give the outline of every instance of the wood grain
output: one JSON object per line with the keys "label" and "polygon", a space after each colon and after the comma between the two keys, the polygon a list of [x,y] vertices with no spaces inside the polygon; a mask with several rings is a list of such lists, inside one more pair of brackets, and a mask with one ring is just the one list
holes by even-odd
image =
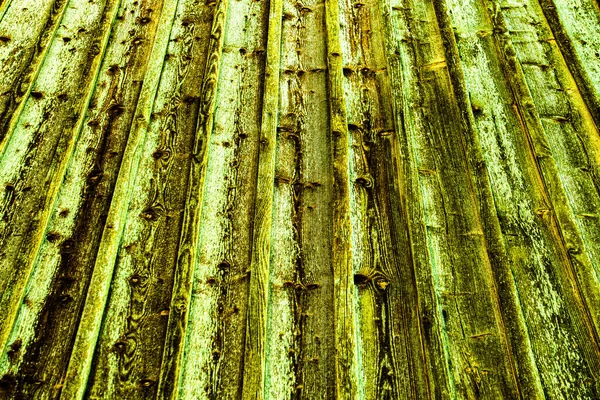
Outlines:
{"label": "wood grain", "polygon": [[597,399],[600,395],[600,10],[597,0],[0,0],[0,379],[0,398],[13,399],[566,399]]}

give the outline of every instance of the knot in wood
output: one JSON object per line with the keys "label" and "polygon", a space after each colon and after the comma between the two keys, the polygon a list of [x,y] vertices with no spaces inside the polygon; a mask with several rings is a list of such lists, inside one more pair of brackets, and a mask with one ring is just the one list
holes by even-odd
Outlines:
{"label": "knot in wood", "polygon": [[373,180],[371,176],[369,175],[363,175],[359,177],[355,181],[357,185],[358,185],[365,188],[371,188],[373,185]]}

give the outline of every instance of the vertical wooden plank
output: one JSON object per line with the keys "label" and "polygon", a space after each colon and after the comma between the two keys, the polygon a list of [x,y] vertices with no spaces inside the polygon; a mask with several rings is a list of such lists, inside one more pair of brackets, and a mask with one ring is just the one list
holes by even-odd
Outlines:
{"label": "vertical wooden plank", "polygon": [[334,306],[333,299],[335,277],[332,268],[332,227],[333,175],[331,166],[333,162],[327,80],[328,67],[327,58],[327,42],[323,39],[326,34],[326,1],[318,1],[294,3],[295,13],[298,17],[295,27],[297,33],[286,37],[290,47],[294,46],[296,65],[286,65],[284,72],[288,80],[287,94],[291,97],[289,106],[292,112],[287,114],[282,111],[281,135],[287,135],[295,149],[295,181],[292,180],[295,215],[292,220],[300,254],[296,261],[295,287],[288,285],[287,291],[295,293],[296,308],[294,315],[298,337],[294,365],[296,398],[335,397],[335,367]]}
{"label": "vertical wooden plank", "polygon": [[[60,32],[63,36],[58,40],[55,36],[50,48],[49,53],[62,56],[59,61],[45,59],[35,82],[37,88],[21,110],[17,112],[14,133],[6,137],[6,147],[11,155],[3,158],[2,179],[15,182],[4,199],[3,221],[11,225],[2,229],[3,256],[14,255],[10,262],[4,263],[2,273],[11,272],[10,268],[25,266],[19,274],[12,273],[12,278],[3,280],[8,286],[4,288],[2,302],[7,311],[7,317],[3,322],[0,338],[3,348],[10,352],[6,341],[25,295],[25,289],[34,270],[34,260],[43,238],[58,191],[82,129],[93,91],[98,79],[99,69],[107,49],[119,1],[91,3],[86,11],[80,4],[73,4],[66,14],[74,25],[68,26],[61,25]],[[24,226],[27,233],[24,239],[14,229],[15,212],[30,216],[32,221]],[[95,28],[88,32],[82,25]],[[81,89],[80,96],[72,95]],[[21,381],[18,390],[23,390]],[[21,344],[23,339],[15,339]]]}
{"label": "vertical wooden plank", "polygon": [[437,319],[441,333],[450,381],[450,396],[467,397],[487,396],[496,397],[513,397],[518,391],[514,377],[492,272],[492,267],[480,217],[477,193],[474,188],[463,137],[464,128],[459,104],[454,96],[444,45],[449,28],[439,11],[441,6],[435,2],[416,3],[403,2],[391,9],[404,19],[405,31],[400,39],[407,46],[399,49],[409,75],[415,81],[408,81],[407,90],[414,105],[408,114],[414,127],[412,141],[418,167],[420,191],[423,203],[428,247],[431,255],[430,265],[438,312]]}
{"label": "vertical wooden plank", "polygon": [[357,371],[355,304],[353,280],[352,243],[350,197],[350,159],[349,152],[350,142],[343,85],[343,59],[340,35],[340,12],[339,1],[327,0],[325,3],[327,36],[328,90],[330,113],[330,128],[332,144],[333,186],[332,213],[333,227],[332,257],[334,281],[334,332],[336,353],[335,364],[336,377],[335,381],[336,397],[347,398],[355,398],[357,394]]}
{"label": "vertical wooden plank", "polygon": [[202,216],[201,209],[205,192],[205,184],[211,139],[214,121],[215,101],[218,86],[224,35],[224,27],[227,14],[228,0],[216,2],[202,84],[199,117],[196,132],[192,146],[192,158],[186,192],[186,206],[183,212],[183,221],[180,235],[171,303],[157,396],[159,398],[177,398],[180,388],[181,373],[189,315],[190,300],[192,296],[192,289],[194,273],[197,262],[197,249],[199,230]]}
{"label": "vertical wooden plank", "polygon": [[429,391],[422,349],[421,325],[407,220],[404,213],[406,207],[401,196],[402,177],[396,172],[398,159],[396,130],[390,102],[391,92],[384,49],[384,30],[378,3],[370,1],[360,2],[341,2],[341,27],[344,62],[343,71],[348,124],[351,141],[351,168],[353,277],[357,306],[358,389],[359,398],[427,398]]}
{"label": "vertical wooden plank", "polygon": [[214,116],[204,188],[205,195],[201,213],[202,218],[196,241],[197,252],[184,348],[185,357],[181,364],[179,398],[238,398],[242,390],[244,347],[246,324],[253,213],[255,191],[263,86],[259,79],[263,75],[266,36],[264,32],[268,16],[268,3],[244,0],[229,3],[221,53],[218,89],[216,93]]}
{"label": "vertical wooden plank", "polygon": [[265,71],[259,153],[256,200],[255,204],[251,264],[244,364],[244,375],[242,397],[250,399],[264,399],[267,316],[269,296],[269,276],[271,252],[273,202],[275,178],[275,167],[279,102],[279,87],[281,56],[281,45],[283,6],[283,0],[271,0],[270,2]]}
{"label": "vertical wooden plank", "polygon": [[507,34],[507,28],[502,14],[498,12],[499,6],[493,3],[490,7],[492,14],[492,20],[496,31],[499,44],[498,48],[504,60],[503,66],[506,75],[510,76],[510,87],[515,97],[515,108],[524,127],[531,151],[536,158],[536,166],[542,180],[541,193],[546,197],[552,212],[555,216],[561,238],[556,242],[565,248],[569,263],[564,267],[568,282],[572,282],[575,286],[575,294],[576,298],[583,296],[582,300],[576,299],[583,312],[580,318],[580,323],[587,326],[594,341],[598,343],[598,330],[600,326],[600,314],[590,314],[590,309],[595,310],[600,309],[600,288],[598,278],[586,251],[571,208],[565,190],[561,181],[558,169],[545,133],[541,118],[530,92],[522,68],[518,62],[514,48]]}
{"label": "vertical wooden plank", "polygon": [[[589,388],[572,386],[560,378],[563,368],[574,368],[568,375],[581,374],[585,376],[593,370],[581,365],[584,360],[594,366],[596,360],[588,340],[593,338],[575,284],[570,275],[570,264],[557,229],[561,229],[564,202],[555,202],[562,188],[549,180],[556,175],[543,133],[536,127],[535,117],[531,118],[532,103],[525,109],[523,105],[530,97],[525,91],[522,73],[511,59],[515,54],[505,36],[506,28],[497,24],[498,13],[494,12],[489,21],[486,8],[476,1],[471,8],[464,8],[455,3],[453,15],[464,30],[459,36],[458,45],[466,70],[465,77],[478,130],[494,191],[496,204],[510,257],[531,344],[531,357],[535,360],[545,395],[552,397],[571,389],[580,397],[590,395]],[[560,322],[552,329],[562,329],[560,339],[548,336],[549,313],[558,313],[569,322]],[[524,379],[523,384],[527,393],[540,393],[540,384]],[[558,352],[571,360],[565,364],[557,359]],[[546,215],[544,210],[556,210],[558,222],[552,214]],[[532,264],[538,266],[532,271],[528,270]],[[532,285],[531,280],[545,283]],[[512,160],[503,167],[504,160]],[[535,293],[526,296],[529,290]]]}
{"label": "vertical wooden plank", "polygon": [[[31,272],[32,260],[43,237],[50,211],[83,124],[83,117],[90,101],[87,89],[92,89],[96,82],[99,64],[103,57],[111,30],[117,1],[97,2],[86,11],[72,10],[67,14],[75,27],[63,27],[59,34],[64,37],[54,38],[49,50],[53,57],[45,60],[34,84],[36,88],[33,96],[28,98],[20,112],[16,112],[13,120],[14,130],[9,132],[5,139],[4,154],[0,162],[0,180],[6,182],[0,208],[2,219],[0,223],[0,270],[2,295],[0,305],[8,311],[8,316],[0,329],[0,343],[4,344]],[[80,24],[97,27],[98,33],[80,29]],[[67,94],[76,92],[82,90],[80,97]],[[23,265],[27,267],[19,273],[14,272]],[[72,36],[77,36],[72,44]]]}
{"label": "vertical wooden plank", "polygon": [[62,1],[47,0],[40,5],[39,2],[22,2],[16,7],[10,7],[9,1],[0,8],[0,37],[4,38],[0,42],[0,72],[4,78],[0,85],[0,139],[0,149],[4,148],[6,141],[5,136],[15,128],[10,123],[15,110],[22,110],[20,106],[28,95],[30,83],[35,80],[52,38],[61,20],[68,1]]}
{"label": "vertical wooden plank", "polygon": [[[481,104],[478,97],[473,98],[471,78],[476,74],[482,77],[481,87],[490,92],[496,83],[492,82],[500,76],[497,71],[494,75],[496,57],[493,52],[489,53],[490,46],[486,22],[482,21],[482,10],[477,2],[468,4],[465,8],[464,4],[451,1],[447,4],[438,1],[438,15],[444,26],[445,50],[454,93],[461,108],[462,122],[467,133],[465,139],[470,169],[476,183],[474,189],[479,200],[479,208],[493,273],[502,316],[503,329],[509,341],[511,354],[509,354],[517,381],[517,389],[523,398],[543,398],[544,396],[530,338],[513,275],[504,235],[492,191],[492,184],[498,184],[494,177],[490,177],[483,152],[482,142],[487,143],[483,137],[480,141],[477,122],[482,113]],[[451,32],[450,17],[455,26]],[[482,136],[489,128],[483,127]]]}
{"label": "vertical wooden plank", "polygon": [[46,0],[41,3],[35,0],[21,1],[11,7],[12,1],[7,1],[0,9],[0,67],[0,72],[3,77],[0,87],[0,154],[2,154],[13,131],[29,95],[46,57],[47,53],[62,20],[69,1],[65,0]]}
{"label": "vertical wooden plank", "polygon": [[[577,354],[573,351],[569,356],[572,360],[569,365],[583,365],[568,375],[577,377],[587,384],[574,386],[569,381],[562,378],[560,373],[542,372],[542,378],[546,384],[556,390],[551,392],[551,396],[561,396],[563,392],[568,391],[577,397],[586,396],[597,396],[599,388],[591,382],[598,380],[596,376],[599,358],[598,343],[598,315],[599,286],[593,283],[598,279],[585,249],[564,189],[554,157],[546,136],[540,115],[532,97],[512,43],[508,38],[506,24],[502,15],[497,12],[491,17],[497,32],[499,52],[504,58],[505,75],[510,76],[508,81],[516,100],[513,106],[526,134],[530,153],[535,159],[535,165],[541,181],[540,192],[549,208],[547,218],[553,222],[551,229],[559,237],[554,238],[555,245],[564,255],[562,266],[555,265],[551,272],[558,281],[557,286],[563,291],[564,301],[571,325],[570,337],[566,341],[575,342],[571,345],[561,344],[566,349],[577,348]],[[556,349],[556,338],[547,341],[554,343],[554,348],[543,348],[538,351],[551,360],[551,354],[565,353]],[[536,211],[543,218],[546,212],[544,207]],[[551,295],[551,301],[555,301],[556,295]],[[498,6],[489,8],[493,11],[497,10]],[[558,369],[563,366],[550,365]]]}
{"label": "vertical wooden plank", "polygon": [[299,60],[303,51],[306,38],[300,28],[305,28],[306,21],[298,3],[287,1],[282,3],[282,17],[281,70],[279,83],[279,102],[280,106],[277,130],[276,147],[275,182],[273,201],[272,238],[268,288],[269,295],[265,350],[265,398],[288,398],[302,392],[304,388],[297,388],[297,384],[301,382],[303,349],[301,343],[303,330],[302,305],[300,295],[302,288],[301,268],[303,259],[303,253],[300,241],[302,237],[302,215],[299,208],[301,192],[294,189],[301,186],[301,165],[302,161],[301,138],[305,133],[303,127],[305,108],[304,102],[297,94],[302,84],[298,76],[298,70],[303,70]]}
{"label": "vertical wooden plank", "polygon": [[[214,312],[216,316],[216,330],[212,339],[211,370],[214,377],[208,391],[209,396],[232,398],[241,397],[244,374],[245,340],[247,324],[250,272],[252,254],[254,210],[257,191],[256,185],[262,116],[261,109],[265,87],[262,81],[265,71],[265,48],[267,41],[267,27],[269,19],[269,2],[243,1],[231,8],[232,21],[229,25],[227,44],[228,50],[227,73],[229,90],[221,92],[230,106],[220,107],[217,115],[219,140],[225,152],[223,157],[214,157],[215,164],[225,166],[218,169],[219,174],[213,174],[213,179],[225,188],[222,202],[211,196],[211,202],[217,211],[217,216],[221,223],[218,257],[203,260],[212,266],[206,273],[218,277],[214,290],[218,292]],[[195,369],[189,368],[187,377],[195,375]],[[202,313],[202,307],[195,307],[195,313]],[[204,237],[211,237],[211,232],[208,228]],[[190,337],[196,336],[190,330]],[[211,240],[200,240],[206,243]]]}
{"label": "vertical wooden plank", "polygon": [[422,172],[419,166],[414,138],[421,127],[419,119],[415,117],[415,109],[420,106],[419,93],[413,89],[419,81],[418,69],[415,65],[415,46],[417,39],[411,34],[413,27],[410,9],[402,2],[387,1],[382,4],[385,21],[386,55],[392,95],[391,99],[396,129],[396,153],[394,164],[396,170],[402,178],[400,193],[405,202],[402,212],[407,221],[409,247],[412,258],[411,266],[414,272],[417,293],[422,355],[426,378],[422,384],[428,391],[427,398],[451,398],[454,394],[454,378],[448,364],[448,347],[442,321],[443,315],[435,287],[431,250],[427,242],[427,227],[425,219],[425,206],[419,185],[419,177]]}
{"label": "vertical wooden plank", "polygon": [[305,2],[285,1],[283,14],[282,75],[280,82],[280,116],[278,126],[278,137],[275,196],[274,202],[272,260],[267,335],[266,394],[267,398],[309,398],[334,396],[333,380],[334,376],[333,323],[331,253],[331,161],[326,78],[326,45],[322,39],[325,32],[325,17],[324,2],[319,0]]}
{"label": "vertical wooden plank", "polygon": [[162,71],[162,66],[167,49],[177,1],[171,1],[164,4],[145,79],[141,91],[127,145],[120,168],[105,226],[95,262],[90,284],[92,290],[88,290],[67,370],[61,396],[68,398],[83,398],[87,387],[87,383],[110,289],[117,255],[123,232],[128,208],[132,197],[133,187],[137,173],[140,159],[149,126]]}
{"label": "vertical wooden plank", "polygon": [[[298,218],[293,182],[298,180],[296,173],[296,136],[288,137],[288,132],[280,132],[277,147],[276,174],[276,183],[273,203],[272,242],[271,264],[269,280],[269,298],[266,335],[265,356],[265,398],[288,398],[304,391],[304,387],[297,387],[301,381],[304,350],[301,344],[303,330],[302,317],[303,310],[298,293],[302,291],[302,282],[298,278],[297,265],[302,253],[298,242],[295,222]],[[288,109],[285,101],[287,97],[287,88],[282,84],[281,91],[281,109],[282,121]],[[284,22],[283,37],[288,32]]]}
{"label": "vertical wooden plank", "polygon": [[510,35],[512,46],[521,67],[522,81],[529,89],[527,95],[533,103],[537,112],[536,129],[544,133],[544,144],[552,154],[552,158],[539,161],[553,204],[579,289],[590,311],[590,316],[597,332],[600,304],[600,220],[594,216],[600,213],[599,185],[600,181],[600,141],[597,128],[552,35],[551,31],[545,22],[541,7],[527,2],[513,2],[510,7],[494,6],[496,10],[502,10],[502,14],[496,17]]}

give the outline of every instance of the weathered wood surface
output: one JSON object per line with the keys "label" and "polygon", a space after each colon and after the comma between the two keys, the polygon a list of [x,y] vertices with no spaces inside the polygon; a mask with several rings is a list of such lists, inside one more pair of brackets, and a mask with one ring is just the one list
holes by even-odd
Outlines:
{"label": "weathered wood surface", "polygon": [[598,399],[600,391],[600,5],[593,0],[0,0],[0,398],[13,399],[216,399],[410,399]]}

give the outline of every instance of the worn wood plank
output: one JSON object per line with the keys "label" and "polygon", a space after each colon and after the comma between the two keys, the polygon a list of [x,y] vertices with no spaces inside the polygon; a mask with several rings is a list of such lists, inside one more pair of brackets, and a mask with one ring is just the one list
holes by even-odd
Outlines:
{"label": "worn wood plank", "polygon": [[70,358],[61,396],[72,398],[83,398],[87,389],[87,383],[93,359],[113,276],[117,256],[125,225],[125,218],[133,193],[133,184],[137,174],[142,151],[148,130],[160,80],[163,62],[166,53],[177,2],[164,2],[156,36],[149,61],[148,69],[140,94],[116,183],[96,259],[90,283],[92,290],[88,290]]}
{"label": "worn wood plank", "polygon": [[326,2],[318,1],[293,3],[298,20],[290,20],[297,34],[286,36],[286,40],[294,51],[289,57],[296,62],[285,65],[284,73],[289,82],[287,91],[292,109],[285,120],[280,119],[282,128],[291,127],[293,131],[286,133],[295,147],[295,180],[292,180],[295,212],[294,226],[299,253],[296,261],[295,288],[289,286],[287,290],[296,296],[295,327],[297,333],[294,364],[296,397],[308,399],[322,396],[333,397],[334,393],[335,351],[333,312],[334,275],[332,269],[332,231],[333,223],[330,205],[333,200],[332,141],[330,127],[327,74],[327,42],[322,39],[326,29]]}
{"label": "worn wood plank", "polygon": [[[511,7],[503,7],[505,26],[511,34],[517,58],[522,66],[523,77],[530,90],[531,99],[539,116],[539,124],[544,133],[555,164],[553,178],[547,179],[550,192],[556,185],[563,193],[554,201],[563,234],[579,287],[591,311],[591,318],[598,332],[598,313],[592,312],[599,309],[598,299],[600,286],[599,275],[599,255],[598,219],[593,216],[598,214],[598,145],[598,130],[568,68],[544,19],[540,7],[531,6],[526,8],[514,2]],[[568,203],[569,207],[559,206]]]}
{"label": "worn wood plank", "polygon": [[[260,95],[262,88],[258,78],[263,70],[264,36],[255,34],[264,28],[267,4],[247,1],[229,3],[224,26],[235,26],[235,29],[224,31],[218,85],[214,100],[219,106],[215,110],[207,165],[207,173],[204,185],[205,199],[202,205],[202,218],[197,240],[198,252],[189,311],[189,323],[185,338],[184,353],[189,355],[182,361],[180,398],[211,398],[219,397],[236,398],[242,390],[244,343],[246,316],[252,212],[256,179],[256,159],[260,121]],[[234,205],[243,211],[238,217],[233,214]],[[241,153],[247,156],[242,160],[235,157]],[[221,88],[236,87],[232,92]],[[244,239],[235,242],[234,238]],[[246,15],[257,17],[250,19]]]}
{"label": "worn wood plank", "polygon": [[[15,310],[21,300],[30,272],[31,258],[43,236],[48,216],[82,126],[83,118],[90,100],[87,89],[93,89],[97,77],[98,61],[104,54],[114,16],[115,2],[100,2],[86,12],[71,8],[68,16],[72,21],[72,25],[63,27],[59,38],[54,37],[50,52],[65,56],[45,60],[34,84],[35,89],[20,112],[16,112],[14,118],[14,130],[7,133],[0,170],[0,178],[5,183],[2,205],[2,221],[0,241],[2,262],[2,306],[9,311],[7,321],[12,321]],[[5,342],[8,327],[2,323],[1,343]],[[23,264],[28,266],[21,274],[14,274],[15,268]],[[87,32],[83,25],[95,26],[100,32]],[[78,90],[82,91],[83,99],[70,95]],[[73,33],[79,36],[72,42]],[[78,68],[81,63],[87,68]],[[86,75],[87,69],[94,72]],[[26,235],[30,240],[24,241]],[[41,170],[47,172],[37,174]],[[18,223],[24,220],[28,223]]]}
{"label": "worn wood plank", "polygon": [[275,178],[275,166],[277,143],[277,129],[279,109],[279,86],[281,62],[281,52],[283,0],[270,0],[269,5],[269,21],[267,29],[266,63],[265,67],[264,84],[257,179],[256,186],[257,190],[256,195],[253,226],[253,239],[250,269],[250,279],[245,346],[243,390],[241,397],[251,399],[264,399],[268,312],[272,230],[273,201]]}
{"label": "worn wood plank", "polygon": [[334,360],[332,333],[333,323],[330,318],[332,310],[331,299],[333,284],[330,267],[331,259],[331,216],[329,207],[322,206],[331,202],[331,162],[326,79],[326,47],[321,38],[325,29],[324,1],[303,2],[285,1],[283,14],[282,75],[280,82],[280,116],[278,126],[278,141],[273,226],[273,247],[269,312],[267,335],[267,372],[266,393],[269,398],[310,398],[333,395],[330,381],[333,377],[332,369]]}
{"label": "worn wood plank", "polygon": [[[414,148],[418,165],[420,189],[423,201],[428,245],[431,253],[431,266],[441,314],[440,322],[443,328],[443,339],[450,374],[455,378],[451,382],[452,395],[467,399],[474,396],[513,397],[516,389],[504,332],[485,239],[478,213],[478,208],[460,132],[464,129],[461,123],[459,105],[452,94],[452,84],[448,69],[444,45],[448,42],[447,12],[442,2],[398,5],[397,12],[406,18],[409,46],[408,61],[419,69],[413,85],[420,89],[410,96],[421,106],[412,113],[414,124],[423,131],[415,131]],[[454,252],[454,248],[460,248],[461,252]]]}
{"label": "worn wood plank", "polygon": [[180,236],[170,308],[157,397],[162,398],[177,398],[181,389],[180,382],[187,331],[190,314],[190,304],[197,260],[197,247],[203,201],[205,193],[205,185],[210,144],[214,121],[215,103],[223,49],[224,27],[227,14],[228,0],[216,2],[212,25],[201,89],[201,97],[197,128],[192,144],[191,159],[183,220]]}
{"label": "worn wood plank", "polygon": [[401,199],[400,187],[403,183],[396,173],[396,131],[391,104],[386,100],[392,95],[388,74],[384,43],[384,29],[377,2],[344,2],[342,8],[342,21],[345,87],[349,129],[352,142],[352,171],[351,176],[353,199],[353,258],[355,262],[353,279],[358,303],[357,331],[359,368],[364,374],[358,381],[358,395],[362,398],[396,398],[427,397],[429,388],[421,382],[426,381],[423,358],[416,286],[409,243],[407,221],[402,211],[406,206]]}
{"label": "worn wood plank", "polygon": [[[4,179],[15,180],[14,195],[9,196],[9,207],[5,208],[5,221],[11,221],[16,210],[20,214],[31,215],[30,207],[37,211],[36,216],[26,228],[25,235],[29,240],[22,245],[19,256],[4,264],[5,272],[19,265],[25,266],[20,274],[15,274],[9,290],[3,290],[3,303],[8,312],[5,321],[13,323],[16,318],[20,318],[19,309],[32,273],[39,272],[34,266],[37,250],[43,240],[49,218],[71,157],[82,130],[85,117],[98,79],[99,69],[107,49],[119,2],[95,2],[89,9],[82,12],[81,7],[70,7],[66,13],[73,25],[61,25],[60,38],[54,37],[50,52],[66,55],[61,61],[45,59],[34,84],[36,89],[20,111],[16,112],[17,122],[14,132],[9,132],[4,150],[11,152],[12,157],[4,157],[11,171],[5,171]],[[33,383],[43,384],[47,380],[33,377],[31,373],[21,370],[22,377],[17,378],[9,374],[18,392],[38,389],[27,385]],[[29,183],[34,185],[19,195],[24,178],[41,171],[38,179],[30,179]],[[10,244],[19,233],[3,228],[4,245]],[[1,337],[4,348],[10,326],[3,324]],[[26,151],[9,150],[15,146],[22,147],[25,143]],[[21,134],[21,129],[32,130],[32,135]],[[55,390],[51,385],[45,384],[43,391]],[[11,166],[11,162],[21,164],[18,168]],[[83,25],[95,28],[88,32]],[[17,336],[16,341],[21,344],[24,340]],[[11,178],[6,172],[17,174]],[[83,91],[78,97],[77,89]],[[34,313],[40,310],[33,306]],[[28,141],[19,143],[19,139]],[[50,272],[46,269],[42,274]],[[31,365],[24,367],[31,369]]]}
{"label": "worn wood plank", "polygon": [[256,195],[256,175],[260,142],[259,137],[261,126],[261,107],[264,88],[261,79],[265,71],[265,48],[267,37],[265,30],[269,17],[268,3],[251,1],[239,3],[245,12],[232,7],[232,15],[244,15],[244,19],[228,40],[228,52],[231,62],[227,63],[229,84],[237,89],[231,91],[236,94],[232,102],[229,95],[230,107],[222,107],[219,114],[218,139],[227,152],[225,157],[217,162],[223,163],[221,179],[226,185],[226,191],[218,213],[222,226],[217,274],[220,279],[217,284],[218,296],[216,311],[218,316],[218,327],[212,343],[212,360],[215,372],[215,379],[210,389],[213,397],[235,398],[240,396],[244,370],[244,352],[249,292],[249,280],[253,234],[253,213]]}
{"label": "worn wood plank", "polygon": [[0,152],[4,151],[8,140],[7,136],[11,135],[13,131],[27,99],[32,89],[32,85],[39,73],[52,42],[55,36],[69,1],[65,0],[60,1],[48,0],[41,3],[39,1],[19,2],[12,6],[10,1],[6,2],[0,10],[0,60],[2,79],[0,86]]}
{"label": "worn wood plank", "polygon": [[[483,154],[482,144],[476,124],[475,116],[480,114],[480,104],[471,99],[471,94],[468,90],[467,78],[472,76],[469,68],[486,66],[479,60],[471,58],[475,54],[484,55],[485,51],[474,52],[469,46],[460,53],[464,35],[459,31],[450,32],[449,27],[451,22],[447,11],[453,10],[452,18],[458,20],[468,26],[478,26],[481,10],[469,3],[471,7],[466,10],[454,8],[456,4],[452,1],[448,4],[438,3],[437,9],[445,32],[444,42],[448,69],[454,93],[461,110],[462,123],[465,130],[465,148],[469,161],[469,167],[474,180],[474,191],[479,201],[479,211],[495,283],[503,318],[502,325],[507,336],[510,340],[510,345],[514,367],[518,382],[517,388],[521,397],[528,398],[542,398],[543,394],[531,348],[516,286],[514,280],[499,218],[493,196],[491,181]],[[475,48],[480,49],[478,39],[472,33],[468,38],[475,40]],[[477,36],[484,37],[481,33],[486,31],[478,31]],[[461,61],[463,53],[467,58]]]}
{"label": "worn wood plank", "polygon": [[[581,373],[581,361],[586,360],[594,365],[593,345],[588,346],[590,340],[595,341],[583,304],[579,303],[579,294],[570,275],[571,266],[557,230],[568,210],[560,210],[565,201],[560,202],[560,187],[551,184],[556,175],[543,134],[536,125],[537,117],[523,117],[524,113],[531,112],[532,106],[525,111],[522,107],[529,97],[521,88],[525,87],[522,73],[509,58],[515,54],[510,43],[502,35],[505,29],[493,24],[498,22],[494,13],[491,20],[487,20],[487,11],[484,4],[470,8],[479,12],[461,12],[457,15],[465,29],[459,37],[458,44],[468,69],[465,75],[477,126],[496,196],[496,204],[509,253],[512,259],[516,283],[522,297],[525,290],[535,290],[537,295],[520,298],[527,324],[550,324],[546,317],[537,322],[527,309],[534,307],[550,310],[549,304],[556,304],[555,312],[568,315],[572,328],[568,328],[564,335],[563,343],[538,336],[531,336],[533,351],[547,395],[551,397],[572,389],[579,396],[590,396],[589,388],[582,386],[574,387],[560,380],[558,371],[567,367],[575,369],[569,375]],[[533,263],[540,263],[535,272],[537,279],[545,280],[550,287],[556,287],[549,293],[543,294],[541,286],[531,285],[531,273],[522,268]],[[500,158],[509,151],[509,159],[516,160],[521,168],[499,169]],[[558,352],[565,358],[567,350],[574,359],[565,364],[555,363]],[[557,214],[556,220],[552,214],[545,216],[543,210],[552,210],[552,201]],[[518,263],[527,254],[534,258],[529,261]],[[559,322],[556,329],[560,329],[566,322]],[[540,331],[535,325],[529,330]],[[493,73],[492,61],[498,73]],[[479,76],[480,80],[470,80],[474,76]],[[535,301],[544,304],[536,306]],[[554,369],[553,374],[546,369]],[[522,234],[529,239],[523,240]],[[530,246],[530,250],[521,250]],[[546,262],[550,267],[543,267]],[[508,78],[504,81],[504,73]],[[545,165],[537,164],[545,161]]]}
{"label": "worn wood plank", "polygon": [[162,359],[155,355],[162,353],[169,312],[174,267],[183,210],[185,206],[185,193],[179,189],[187,183],[191,146],[196,128],[200,87],[193,84],[201,77],[206,62],[207,46],[213,14],[212,6],[201,6],[195,1],[181,1],[178,5],[174,20],[166,59],[163,64],[161,79],[138,173],[136,177],[134,196],[129,206],[127,220],[111,286],[111,292],[95,356],[97,360],[88,387],[89,397],[101,398],[106,391],[122,398],[155,398]]}
{"label": "worn wood plank", "polygon": [[400,197],[406,200],[402,212],[407,220],[409,244],[412,258],[411,264],[415,278],[418,300],[418,308],[421,331],[421,344],[425,375],[421,385],[427,388],[427,398],[449,398],[452,394],[452,375],[449,369],[444,340],[444,331],[441,322],[442,314],[434,286],[434,275],[431,266],[431,256],[427,240],[424,204],[419,186],[419,167],[414,149],[414,137],[420,126],[413,117],[409,118],[420,102],[411,89],[419,79],[417,75],[418,69],[411,66],[414,62],[414,40],[410,34],[410,14],[406,12],[402,3],[394,2],[385,2],[382,6],[386,20],[385,26],[388,70],[392,94],[392,104],[396,129],[395,146],[398,150],[395,159],[395,169],[401,173]]}
{"label": "worn wood plank", "polygon": [[332,210],[333,227],[332,248],[332,265],[334,285],[333,299],[334,303],[334,336],[336,352],[335,363],[335,397],[355,398],[357,393],[357,358],[355,322],[355,300],[353,282],[352,242],[350,175],[350,141],[344,90],[343,59],[340,30],[340,6],[338,1],[328,0],[325,2],[327,35],[328,91],[330,114],[330,129],[332,140],[333,187]]}

